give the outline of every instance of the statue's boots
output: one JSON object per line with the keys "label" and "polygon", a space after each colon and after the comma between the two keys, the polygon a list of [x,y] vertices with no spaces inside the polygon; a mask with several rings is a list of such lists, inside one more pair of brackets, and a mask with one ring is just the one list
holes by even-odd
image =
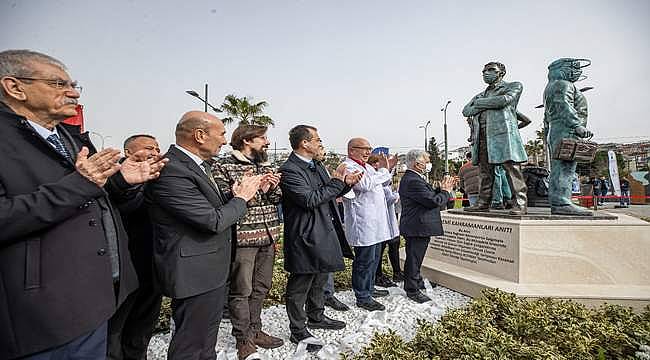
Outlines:
{"label": "statue's boots", "polygon": [[527,213],[527,207],[525,206],[514,206],[509,212],[510,215],[520,216],[522,215],[526,215]]}
{"label": "statue's boots", "polygon": [[490,205],[488,204],[478,203],[469,207],[464,208],[464,211],[469,212],[489,212],[490,208]]}
{"label": "statue's boots", "polygon": [[567,205],[559,206],[551,206],[551,215],[562,215],[583,216],[591,216],[593,215],[592,211],[583,208],[572,204]]}

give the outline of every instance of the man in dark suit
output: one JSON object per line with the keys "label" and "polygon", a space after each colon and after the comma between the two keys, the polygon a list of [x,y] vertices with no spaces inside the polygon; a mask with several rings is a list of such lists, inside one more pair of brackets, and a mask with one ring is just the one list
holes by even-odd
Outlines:
{"label": "man in dark suit", "polygon": [[424,288],[424,283],[419,271],[431,237],[443,235],[440,212],[451,197],[450,192],[453,188],[454,180],[448,176],[443,179],[440,190],[434,190],[431,185],[427,183],[424,176],[430,169],[430,163],[429,154],[422,150],[410,150],[406,156],[407,170],[401,180],[398,190],[402,204],[402,211],[400,219],[400,234],[406,238],[406,258],[404,268],[404,289],[410,299],[419,303],[431,300],[419,290]]}
{"label": "man in dark suit", "polygon": [[2,157],[0,178],[0,359],[60,359],[67,358],[100,359],[106,356],[107,321],[130,293],[137,287],[137,280],[128,252],[127,237],[120,219],[120,210],[142,200],[142,188],[135,185],[156,177],[165,162],[157,158],[139,161],[131,159],[119,164],[120,152],[114,148],[96,152],[86,133],[80,133],[80,127],[61,124],[64,119],[75,115],[80,87],[70,79],[63,63],[47,55],[27,50],[9,50],[0,52],[0,153]]}
{"label": "man in dark suit", "polygon": [[[153,240],[152,227],[146,204],[142,202],[137,208],[131,209],[122,218],[129,240],[129,250],[137,275],[139,286],[127,299],[109,322],[108,347],[108,359],[145,359],[148,345],[159,317],[162,298],[160,291],[155,285],[152,277],[153,259]],[[146,134],[138,134],[131,136],[124,141],[124,161],[128,158],[141,155],[148,159],[158,157],[160,153],[159,144],[154,136]]]}
{"label": "man in dark suit", "polygon": [[226,142],[224,125],[218,118],[207,113],[196,111],[191,111],[183,115],[176,128],[176,145],[172,145],[166,155],[170,162],[157,180],[148,184],[145,192],[153,225],[155,273],[163,294],[172,298],[172,315],[176,328],[168,350],[168,359],[216,359],[215,346],[225,298],[224,287],[229,271],[233,227],[246,213],[246,202],[254,197],[260,185],[261,176],[248,176],[233,185],[232,192],[224,193],[215,185],[211,170],[211,160]]}
{"label": "man in dark suit", "polygon": [[351,252],[344,235],[335,200],[350,190],[361,178],[361,173],[346,173],[345,165],[341,164],[332,175],[331,179],[321,163],[313,160],[318,154],[322,142],[315,127],[299,125],[290,130],[289,138],[293,151],[286,162],[279,168],[282,175],[280,184],[283,195],[284,227],[284,244],[285,268],[289,273],[286,290],[286,308],[290,323],[291,336],[290,341],[296,344],[303,341],[307,344],[307,351],[317,351],[324,345],[309,333],[306,327],[336,330],[344,328],[346,323],[324,316],[324,299],[323,288],[329,273],[344,270],[343,253],[351,258]]}

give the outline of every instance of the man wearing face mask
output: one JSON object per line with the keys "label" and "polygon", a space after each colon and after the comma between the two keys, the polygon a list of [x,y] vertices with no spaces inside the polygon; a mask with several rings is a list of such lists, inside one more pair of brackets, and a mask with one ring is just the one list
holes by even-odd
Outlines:
{"label": "man wearing face mask", "polygon": [[[585,97],[576,87],[574,83],[579,80],[582,74],[581,68],[589,65],[582,65],[580,61],[589,61],[582,59],[563,58],[552,62],[549,66],[548,83],[544,92],[544,132],[548,139],[550,149],[552,153],[563,139],[591,138],[592,134],[586,127],[587,121],[587,102]],[[576,161],[553,159],[551,163],[551,170],[548,195],[552,214],[590,216],[592,212],[573,204],[571,200],[572,190],[572,181],[577,165]]]}
{"label": "man wearing face mask", "polygon": [[480,167],[480,183],[479,198],[477,204],[465,209],[465,211],[489,211],[494,180],[494,166],[499,164],[503,166],[510,187],[513,193],[513,207],[510,213],[514,215],[522,215],[527,213],[527,207],[526,185],[519,164],[527,161],[527,155],[519,133],[516,107],[523,89],[522,84],[518,82],[507,82],[503,81],[506,71],[505,65],[497,62],[490,62],[483,67],[483,81],[489,85],[485,90],[474,97],[463,109],[463,116],[473,118],[475,130],[472,141],[472,162]]}
{"label": "man wearing face mask", "polygon": [[410,150],[406,156],[407,169],[400,183],[398,190],[402,206],[399,229],[400,233],[406,239],[406,258],[404,266],[404,289],[407,293],[407,297],[416,302],[421,303],[431,300],[419,290],[426,288],[420,274],[420,270],[431,236],[438,236],[443,235],[443,228],[441,222],[440,212],[451,197],[450,193],[454,185],[454,180],[448,176],[443,179],[440,189],[435,189],[425,181],[425,174],[430,171],[431,167],[430,157],[428,153],[422,150]]}

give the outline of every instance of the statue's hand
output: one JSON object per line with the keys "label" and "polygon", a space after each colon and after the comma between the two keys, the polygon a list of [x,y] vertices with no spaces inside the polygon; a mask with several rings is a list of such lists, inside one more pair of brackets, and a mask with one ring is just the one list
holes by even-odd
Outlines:
{"label": "statue's hand", "polygon": [[575,128],[575,134],[579,137],[583,138],[587,138],[593,136],[593,133],[586,128],[582,126],[579,126]]}

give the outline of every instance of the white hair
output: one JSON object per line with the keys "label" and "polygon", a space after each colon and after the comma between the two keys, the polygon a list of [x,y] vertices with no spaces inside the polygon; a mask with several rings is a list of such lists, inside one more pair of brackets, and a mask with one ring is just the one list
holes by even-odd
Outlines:
{"label": "white hair", "polygon": [[412,149],[407,152],[405,160],[408,168],[413,168],[416,162],[417,162],[429,154],[426,151],[418,149]]}
{"label": "white hair", "polygon": [[[58,67],[65,71],[66,67],[62,62],[48,55],[34,51],[24,49],[26,50],[6,50],[0,52],[0,79],[7,76],[26,77],[34,76],[34,72],[31,65],[35,62],[43,63],[53,65]],[[0,93],[0,100],[4,99],[4,89]]]}

